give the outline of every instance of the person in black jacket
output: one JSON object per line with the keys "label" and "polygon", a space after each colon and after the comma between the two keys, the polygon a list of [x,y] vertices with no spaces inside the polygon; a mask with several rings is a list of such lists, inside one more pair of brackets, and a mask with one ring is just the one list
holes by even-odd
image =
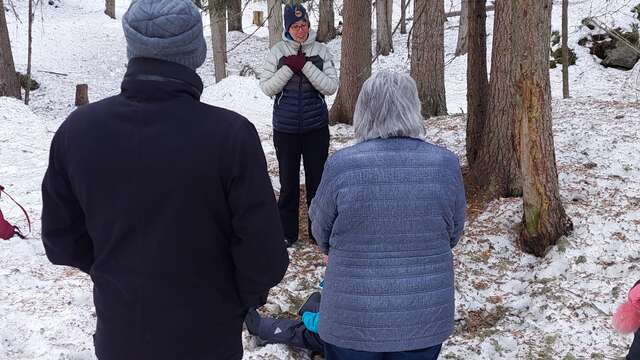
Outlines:
{"label": "person in black jacket", "polygon": [[282,241],[283,233],[261,143],[255,128],[247,119],[233,112],[199,102],[203,84],[195,71],[205,60],[206,49],[200,13],[190,0],[139,0],[133,2],[123,19],[129,63],[120,94],[77,109],[61,124],[52,141],[49,164],[43,183],[42,237],[47,256],[52,263],[75,267],[90,275],[93,282],[97,324],[94,342],[96,355],[100,360],[155,359],[221,360],[242,358],[241,326],[247,310],[264,305],[269,290],[281,280],[288,266],[288,254]]}

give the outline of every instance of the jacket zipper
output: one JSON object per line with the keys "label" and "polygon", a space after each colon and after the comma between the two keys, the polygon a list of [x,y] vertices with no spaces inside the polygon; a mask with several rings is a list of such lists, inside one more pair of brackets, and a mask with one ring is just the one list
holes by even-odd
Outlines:
{"label": "jacket zipper", "polygon": [[278,108],[280,106],[280,102],[282,98],[284,95],[285,90],[283,88],[282,93],[281,91],[279,98],[278,96],[277,104]]}
{"label": "jacket zipper", "polygon": [[298,120],[299,134],[303,133],[302,132],[303,127],[303,123],[301,107],[302,87],[302,75],[298,75],[299,79],[298,90],[298,116],[299,114]]}

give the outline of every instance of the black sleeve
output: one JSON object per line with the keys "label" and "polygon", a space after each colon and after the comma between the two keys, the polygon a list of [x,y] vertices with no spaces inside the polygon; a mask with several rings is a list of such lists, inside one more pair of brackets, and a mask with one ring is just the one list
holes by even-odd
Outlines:
{"label": "black sleeve", "polygon": [[92,240],[86,228],[84,214],[77,199],[72,190],[64,165],[64,149],[65,143],[62,126],[55,135],[51,145],[49,163],[42,185],[42,200],[43,204],[42,217],[42,239],[48,259],[54,264],[72,266],[88,274],[94,261]]}
{"label": "black sleeve", "polygon": [[231,165],[231,175],[228,192],[229,207],[231,210],[234,238],[231,244],[231,250],[235,268],[235,283],[242,301],[246,307],[259,307],[265,303],[269,289],[279,283],[285,274],[289,261],[274,195],[263,150],[255,127],[244,118],[232,144]]}

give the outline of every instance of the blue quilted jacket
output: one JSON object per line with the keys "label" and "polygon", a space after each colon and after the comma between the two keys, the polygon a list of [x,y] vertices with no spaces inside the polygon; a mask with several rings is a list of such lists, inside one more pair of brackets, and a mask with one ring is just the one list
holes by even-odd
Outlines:
{"label": "blue quilted jacket", "polygon": [[464,188],[457,156],[448,150],[417,139],[392,138],[370,140],[339,151],[327,161],[320,186],[310,208],[313,234],[322,250],[329,255],[320,312],[319,333],[323,340],[336,346],[363,351],[388,352],[415,350],[442,344],[454,330],[454,280],[452,251],[463,231],[465,206]]}

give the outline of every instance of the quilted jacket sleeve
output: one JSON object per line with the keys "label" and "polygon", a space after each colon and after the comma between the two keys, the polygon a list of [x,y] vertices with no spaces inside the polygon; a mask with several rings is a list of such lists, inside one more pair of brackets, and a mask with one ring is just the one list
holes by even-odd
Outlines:
{"label": "quilted jacket sleeve", "polygon": [[309,60],[302,69],[303,73],[317,90],[324,95],[332,95],[337,91],[338,85],[338,79],[331,52],[325,47],[322,52],[325,56],[322,56],[324,63],[322,71],[311,62]]}
{"label": "quilted jacket sleeve", "polygon": [[260,85],[261,89],[266,95],[271,97],[281,92],[284,87],[294,74],[292,70],[287,66],[283,66],[279,69],[277,68],[279,59],[282,55],[279,44],[276,44],[270,51],[265,60],[261,74]]}

